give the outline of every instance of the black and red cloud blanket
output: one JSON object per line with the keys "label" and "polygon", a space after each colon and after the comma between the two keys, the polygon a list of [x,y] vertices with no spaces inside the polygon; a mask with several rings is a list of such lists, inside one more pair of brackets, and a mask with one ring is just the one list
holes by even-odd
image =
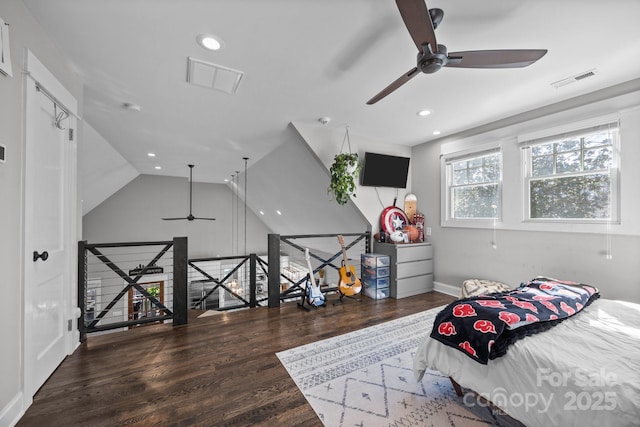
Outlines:
{"label": "black and red cloud blanket", "polygon": [[488,361],[506,354],[508,346],[521,338],[545,331],[571,316],[575,315],[600,296],[598,290],[594,287],[574,282],[538,277],[509,292],[489,294],[457,300],[443,309],[436,317],[431,335],[433,339],[463,352],[475,361],[486,365]]}

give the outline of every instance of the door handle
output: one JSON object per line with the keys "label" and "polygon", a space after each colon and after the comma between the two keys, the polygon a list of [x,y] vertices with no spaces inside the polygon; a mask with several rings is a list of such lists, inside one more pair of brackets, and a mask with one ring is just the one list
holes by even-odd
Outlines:
{"label": "door handle", "polygon": [[45,261],[47,260],[49,255],[47,251],[43,251],[40,255],[37,251],[33,251],[33,261],[36,262],[39,258],[43,260],[41,261]]}

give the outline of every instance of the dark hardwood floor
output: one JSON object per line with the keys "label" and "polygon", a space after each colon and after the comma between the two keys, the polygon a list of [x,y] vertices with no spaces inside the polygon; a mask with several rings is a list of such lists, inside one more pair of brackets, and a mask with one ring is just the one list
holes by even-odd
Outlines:
{"label": "dark hardwood floor", "polygon": [[276,352],[380,323],[449,303],[453,298],[443,294],[433,292],[402,299],[350,301],[333,306],[334,296],[329,296],[328,305],[309,312],[299,309],[295,303],[286,303],[278,309],[260,308],[235,311],[198,319],[194,314],[186,326],[173,328],[169,325],[152,325],[106,335],[92,336],[64,361],[38,392],[18,426],[192,426],[257,425],[284,426],[321,426],[320,421],[275,355]]}

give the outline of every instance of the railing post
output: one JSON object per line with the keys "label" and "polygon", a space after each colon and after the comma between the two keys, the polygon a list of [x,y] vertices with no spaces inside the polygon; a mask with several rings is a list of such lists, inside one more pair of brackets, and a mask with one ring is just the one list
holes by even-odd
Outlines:
{"label": "railing post", "polygon": [[78,320],[78,329],[81,343],[86,341],[86,327],[85,323],[86,313],[86,300],[87,274],[86,270],[87,264],[87,257],[86,248],[87,240],[83,241],[79,241],[78,244],[77,286],[78,284],[77,305],[81,309],[81,314]]}
{"label": "railing post", "polygon": [[173,326],[183,325],[188,323],[187,273],[188,251],[188,242],[187,237],[174,237],[173,240]]}
{"label": "railing post", "polygon": [[257,307],[256,288],[256,253],[252,253],[250,256],[250,307]]}
{"label": "railing post", "polygon": [[275,308],[280,306],[280,234],[268,234],[268,307]]}

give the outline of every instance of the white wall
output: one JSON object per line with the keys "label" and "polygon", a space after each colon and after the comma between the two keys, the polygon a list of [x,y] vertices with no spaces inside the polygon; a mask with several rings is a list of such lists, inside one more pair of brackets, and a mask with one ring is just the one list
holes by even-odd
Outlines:
{"label": "white wall", "polygon": [[[384,208],[393,205],[394,200],[397,196],[396,206],[404,209],[404,196],[412,192],[412,172],[416,167],[415,162],[411,158],[406,190],[381,187],[367,187],[356,184],[356,197],[351,200],[371,225],[373,234],[380,231],[380,216]],[[345,133],[345,127],[330,127],[319,125],[309,125],[301,123],[292,123],[328,171],[336,154],[340,153]],[[393,144],[384,144],[378,141],[373,141],[358,135],[351,127],[349,131],[352,152],[357,152],[362,162],[365,152],[370,152],[407,157],[412,155],[411,147]],[[418,199],[418,211],[422,211],[423,204]],[[326,187],[329,187],[329,179],[327,175]],[[346,142],[343,151],[348,151]]]}
{"label": "white wall", "polygon": [[[465,278],[485,278],[503,281],[514,286],[540,275],[579,281],[597,286],[604,297],[640,302],[640,198],[640,115],[640,92],[636,92],[601,100],[576,107],[575,99],[566,103],[570,108],[560,112],[560,105],[553,106],[551,115],[536,113],[536,117],[510,124],[488,131],[440,140],[434,143],[426,143],[413,148],[413,179],[418,199],[426,201],[426,223],[433,231],[435,282],[442,284],[459,287]],[[608,238],[606,226],[596,226],[589,232],[579,232],[579,227],[536,226],[521,223],[522,189],[520,183],[520,158],[516,135],[609,114],[619,114],[621,137],[621,207],[622,225],[611,225]],[[504,221],[497,224],[495,235],[492,228],[441,227],[441,196],[440,153],[455,146],[462,149],[484,144],[492,140],[500,140],[503,144],[504,167],[503,186]],[[605,257],[609,237],[613,259]],[[496,238],[496,249],[490,244]]]}
{"label": "white wall", "polygon": [[95,129],[85,122],[81,139],[82,143],[78,146],[78,177],[82,215],[85,215],[133,179],[139,175],[138,171],[98,133]]}
{"label": "white wall", "polygon": [[0,312],[0,338],[3,348],[0,352],[0,425],[8,425],[17,419],[22,409],[22,363],[23,309],[24,305],[21,267],[22,259],[21,248],[22,230],[21,221],[22,217],[23,157],[23,136],[22,127],[24,106],[22,80],[23,53],[25,48],[30,49],[36,56],[74,96],[78,100],[82,100],[82,81],[72,73],[65,59],[58,50],[48,39],[41,28],[20,0],[1,0],[0,5],[0,15],[10,26],[11,58],[14,77],[0,76],[0,144],[6,145],[7,162],[0,165],[0,282],[2,297],[4,303]]}

